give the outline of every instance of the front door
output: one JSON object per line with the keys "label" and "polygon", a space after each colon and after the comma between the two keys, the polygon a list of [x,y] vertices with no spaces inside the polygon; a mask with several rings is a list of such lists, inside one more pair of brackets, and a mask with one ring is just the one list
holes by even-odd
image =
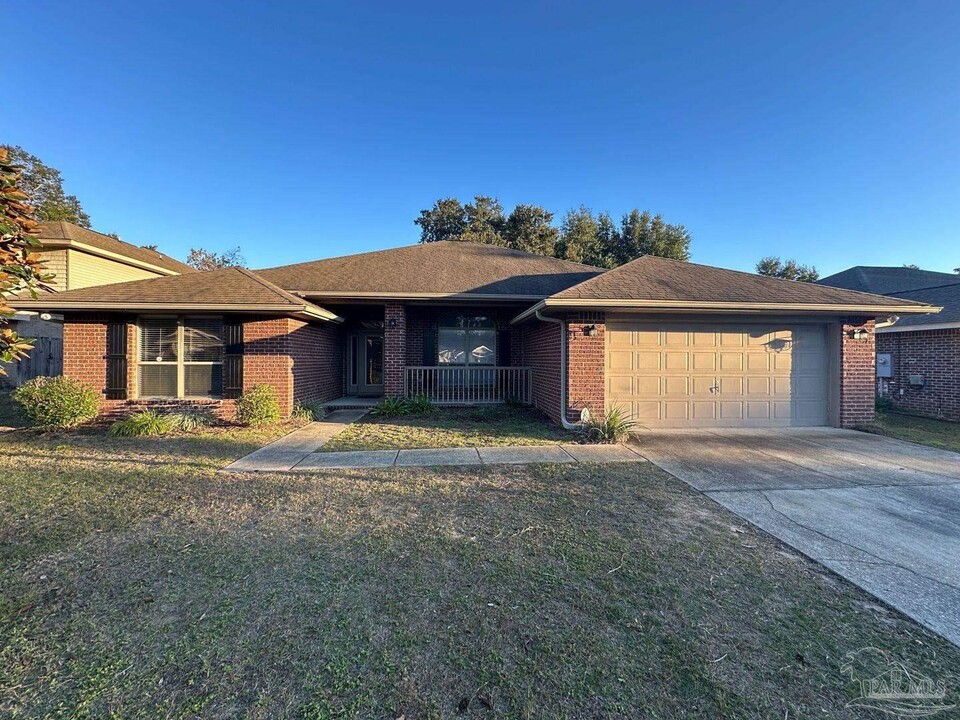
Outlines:
{"label": "front door", "polygon": [[358,350],[356,354],[358,385],[358,395],[363,396],[381,396],[383,392],[383,349],[384,337],[382,333],[361,333],[358,337]]}

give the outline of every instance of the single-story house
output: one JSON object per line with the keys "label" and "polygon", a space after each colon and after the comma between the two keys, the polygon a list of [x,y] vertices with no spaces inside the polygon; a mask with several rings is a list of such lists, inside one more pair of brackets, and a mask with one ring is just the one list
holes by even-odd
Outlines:
{"label": "single-story house", "polygon": [[940,306],[942,310],[935,314],[898,316],[877,325],[877,393],[895,407],[906,412],[960,422],[960,275],[922,270],[916,268],[857,266],[820,280],[823,284]]}
{"label": "single-story house", "polygon": [[[47,284],[57,292],[94,286],[196,272],[194,268],[152,248],[138,246],[66,221],[45,221],[40,223],[34,253],[45,262],[46,271],[54,276]],[[41,318],[39,312],[23,310],[12,318],[12,328],[20,335],[34,339],[34,349],[26,359],[17,363],[3,363],[7,375],[0,375],[0,384],[15,386],[38,375],[58,374],[62,367],[62,328],[60,315],[53,315],[48,319]]]}
{"label": "single-story house", "polygon": [[234,268],[68,291],[49,297],[16,301],[17,308],[60,312],[64,317],[64,372],[102,390],[110,413],[152,403],[209,402],[225,412],[244,389],[263,382],[274,387],[286,414],[298,403],[352,396],[429,395],[436,403],[461,404],[512,401],[533,404],[557,423],[577,422],[584,410],[597,414],[619,406],[643,426],[722,427],[853,425],[870,420],[874,406],[874,321],[932,310],[928,304],[813,284],[798,283],[647,255],[611,271],[489,245],[436,242],[253,271]]}

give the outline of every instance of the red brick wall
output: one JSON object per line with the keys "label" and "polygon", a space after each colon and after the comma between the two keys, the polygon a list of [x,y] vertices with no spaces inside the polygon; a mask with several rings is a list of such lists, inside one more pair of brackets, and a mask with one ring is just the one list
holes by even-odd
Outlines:
{"label": "red brick wall", "polygon": [[561,379],[560,356],[561,328],[557,324],[537,321],[524,323],[521,330],[522,364],[532,368],[532,397],[534,406],[541,410],[555,423],[560,424],[560,389]]}
{"label": "red brick wall", "polygon": [[[260,384],[271,385],[276,391],[283,414],[288,417],[296,402],[333,399],[343,394],[343,345],[338,326],[326,323],[310,324],[290,318],[263,318],[244,322],[244,389]],[[102,391],[106,381],[106,327],[109,319],[106,315],[78,314],[66,316],[64,323],[64,373]],[[135,320],[131,318],[128,325],[128,401],[103,401],[103,413],[109,415],[125,414],[147,406],[176,407],[202,405],[211,407],[216,414],[231,418],[233,411],[233,400],[176,400],[141,401],[137,399],[137,340]]]}
{"label": "red brick wall", "polygon": [[327,401],[341,397],[344,393],[344,339],[340,327],[331,323],[308,323],[297,320],[289,320],[289,344],[292,361],[293,385],[293,398],[295,403],[305,403],[313,401]]}
{"label": "red brick wall", "polygon": [[407,354],[407,325],[406,308],[402,303],[394,302],[386,302],[384,312],[384,395],[388,397],[402,396],[404,391],[404,377]]}
{"label": "red brick wall", "polygon": [[243,386],[245,391],[256,385],[264,384],[272,387],[277,395],[283,415],[288,417],[293,407],[293,361],[290,355],[289,340],[289,327],[290,319],[280,317],[257,319],[244,322],[243,331],[244,350],[243,371]]}
{"label": "red brick wall", "polygon": [[[840,330],[841,375],[840,384],[840,410],[839,423],[840,427],[853,427],[872,421],[875,414],[875,349],[874,320],[862,318],[841,318]],[[855,340],[849,335],[855,328],[866,328],[869,332],[868,340]]]}
{"label": "red brick wall", "polygon": [[[960,328],[877,334],[877,353],[888,353],[892,354],[893,376],[888,380],[881,380],[881,394],[899,410],[910,413],[960,422]],[[925,383],[921,386],[912,386],[909,382],[908,375],[922,375]]]}
{"label": "red brick wall", "polygon": [[[588,408],[594,416],[602,416],[605,411],[605,321],[603,313],[582,313],[567,317],[567,419],[572,422],[579,421],[582,408]],[[587,333],[591,327],[596,327],[596,335],[591,337]]]}

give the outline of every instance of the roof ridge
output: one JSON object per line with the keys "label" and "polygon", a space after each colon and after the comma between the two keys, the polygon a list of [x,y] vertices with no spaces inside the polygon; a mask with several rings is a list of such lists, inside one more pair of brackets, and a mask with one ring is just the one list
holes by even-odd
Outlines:
{"label": "roof ridge", "polygon": [[939,285],[926,286],[895,291],[888,293],[884,293],[885,296],[895,296],[901,293],[923,292],[921,291],[940,289],[960,285],[960,277],[958,277],[956,282],[946,283]]}
{"label": "roof ridge", "polygon": [[383,254],[408,249],[427,249],[431,246],[467,246],[480,248],[505,250],[523,256],[552,261],[593,271],[605,272],[609,269],[536,253],[500,245],[467,241],[440,240],[429,242],[420,242],[392,247],[320,258],[271,267],[257,269],[261,271],[284,269],[301,266],[306,266],[329,261]]}
{"label": "roof ridge", "polygon": [[291,303],[304,306],[312,304],[288,291],[261,277],[254,272],[244,267],[234,266],[233,268],[224,268],[236,270],[258,283],[265,288]]}

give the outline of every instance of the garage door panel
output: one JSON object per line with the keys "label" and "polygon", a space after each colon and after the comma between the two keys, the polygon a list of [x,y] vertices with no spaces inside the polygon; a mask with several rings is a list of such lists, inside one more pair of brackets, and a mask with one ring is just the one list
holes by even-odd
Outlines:
{"label": "garage door panel", "polygon": [[633,365],[634,353],[628,350],[610,349],[608,356],[608,361],[607,366],[610,370],[617,371],[631,371],[634,369]]}
{"label": "garage door panel", "polygon": [[740,396],[744,394],[745,377],[740,376],[719,377],[717,384],[720,397],[731,397]]}
{"label": "garage door panel", "polygon": [[689,418],[690,407],[688,402],[684,401],[665,401],[663,404],[663,418],[666,420],[685,420]]}
{"label": "garage door panel", "polygon": [[717,355],[713,352],[692,352],[691,357],[692,361],[691,366],[694,371],[717,371]]}
{"label": "garage door panel", "polygon": [[760,402],[745,402],[746,414],[746,418],[750,420],[766,420],[770,418],[770,403],[766,401]]}
{"label": "garage door panel", "polygon": [[747,395],[767,397],[771,394],[771,379],[767,377],[747,377],[745,383],[745,391]]}
{"label": "garage door panel", "polygon": [[742,371],[744,367],[744,356],[740,353],[722,352],[719,356],[719,370],[724,371]]}
{"label": "garage door panel", "polygon": [[664,353],[664,359],[663,366],[667,371],[684,370],[689,369],[689,364],[690,358],[688,353],[684,352],[669,351]]}
{"label": "garage door panel", "polygon": [[635,353],[635,368],[638,370],[662,370],[662,354],[658,351],[639,351]]}
{"label": "garage door panel", "polygon": [[648,322],[613,322],[608,324],[607,396],[609,405],[625,407],[641,425],[690,427],[822,425],[828,422],[827,404],[829,367],[825,326],[741,325],[698,323],[654,326]]}
{"label": "garage door panel", "polygon": [[746,359],[745,366],[746,371],[763,372],[769,372],[771,364],[769,356],[764,352],[758,353],[754,352],[743,355]]}
{"label": "garage door panel", "polygon": [[675,376],[670,376],[663,379],[664,396],[669,397],[677,397],[686,398],[690,393],[690,378],[683,376],[679,377]]}
{"label": "garage door panel", "polygon": [[715,420],[717,417],[717,403],[713,401],[695,401],[691,403],[693,418],[699,420]]}
{"label": "garage door panel", "polygon": [[631,394],[642,397],[658,397],[661,393],[661,389],[662,379],[658,376],[651,377],[647,376],[638,376],[634,378],[634,386]]}

